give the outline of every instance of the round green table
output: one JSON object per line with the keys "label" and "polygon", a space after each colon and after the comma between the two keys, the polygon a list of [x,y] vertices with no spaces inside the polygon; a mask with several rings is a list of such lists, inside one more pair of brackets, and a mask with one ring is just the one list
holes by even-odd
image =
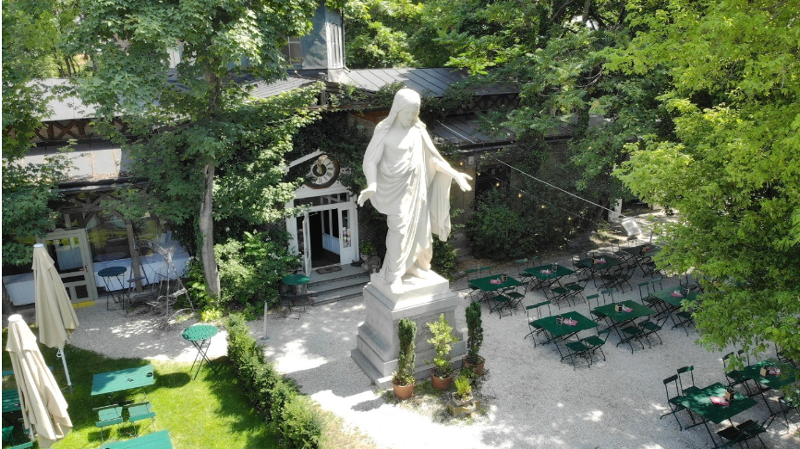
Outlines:
{"label": "round green table", "polygon": [[210,345],[210,341],[218,332],[218,328],[214,325],[203,323],[190,326],[182,332],[182,337],[186,340],[192,343],[194,347],[199,351],[190,369],[190,374],[199,358],[198,369],[195,378],[199,374],[203,361],[217,374],[215,367],[211,362],[207,354]]}
{"label": "round green table", "polygon": [[298,286],[302,286],[308,284],[310,280],[309,277],[303,274],[292,274],[285,276],[282,280],[282,282],[287,285],[298,287]]}

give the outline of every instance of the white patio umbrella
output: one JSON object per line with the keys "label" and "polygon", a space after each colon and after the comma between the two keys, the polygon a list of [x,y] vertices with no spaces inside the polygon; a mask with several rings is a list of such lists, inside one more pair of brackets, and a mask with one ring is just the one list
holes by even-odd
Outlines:
{"label": "white patio umbrella", "polygon": [[36,323],[39,329],[39,340],[46,346],[58,349],[57,357],[62,360],[70,393],[72,392],[72,385],[63,348],[73,332],[79,325],[78,320],[61,278],[51,258],[43,244],[35,244],[33,251],[33,268],[34,278],[36,313]]}
{"label": "white patio umbrella", "polygon": [[21,316],[17,314],[8,318],[8,333],[6,349],[9,353],[17,386],[24,425],[30,432],[32,441],[35,433],[39,438],[39,447],[48,448],[57,441],[63,439],[73,426],[67,412],[68,405],[50,370],[45,363],[35,337]]}

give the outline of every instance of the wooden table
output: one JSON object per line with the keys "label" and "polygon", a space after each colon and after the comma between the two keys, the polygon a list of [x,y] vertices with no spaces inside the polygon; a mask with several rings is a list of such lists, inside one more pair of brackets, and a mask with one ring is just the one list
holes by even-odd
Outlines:
{"label": "wooden table", "polygon": [[708,426],[708,421],[718,424],[725,420],[729,420],[734,416],[756,405],[756,401],[742,394],[735,392],[733,397],[727,406],[717,405],[711,402],[711,397],[724,397],[727,388],[722,383],[716,383],[690,394],[676,398],[675,401],[703,419],[702,423],[695,424],[689,427],[693,427],[697,425],[704,424],[712,440],[716,447],[716,442],[712,433]]}
{"label": "wooden table", "polygon": [[101,445],[98,449],[172,449],[173,447],[167,430],[163,430],[132,439],[121,441],[107,442]]}
{"label": "wooden table", "polygon": [[152,364],[143,366],[110,372],[95,374],[93,376],[91,394],[92,396],[104,394],[110,395],[117,392],[146,387],[155,384],[154,370]]}

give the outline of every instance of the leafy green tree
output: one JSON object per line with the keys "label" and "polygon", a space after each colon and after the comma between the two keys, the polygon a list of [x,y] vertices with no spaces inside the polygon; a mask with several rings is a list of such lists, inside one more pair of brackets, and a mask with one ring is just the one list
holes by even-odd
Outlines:
{"label": "leafy green tree", "polygon": [[49,231],[54,230],[59,214],[52,209],[52,205],[60,196],[58,190],[58,182],[63,181],[70,166],[69,161],[63,154],[48,158],[44,163],[34,163],[23,165],[16,161],[4,159],[2,169],[2,237],[3,263],[10,265],[21,265],[30,263],[32,258],[31,245],[36,237],[42,237]]}
{"label": "leafy green tree", "polygon": [[[471,0],[462,2],[433,0],[424,5],[438,32],[437,43],[451,55],[448,65],[469,68],[476,83],[497,83],[519,89],[519,106],[513,109],[486,113],[485,131],[501,135],[510,131],[518,137],[519,143],[498,157],[529,174],[606,207],[615,199],[629,197],[629,192],[611,174],[614,168],[628,158],[623,146],[640,134],[669,135],[672,124],[668,111],[653,98],[666,91],[668,79],[656,71],[646,77],[604,70],[608,52],[616,48],[625,48],[633,31],[625,20],[627,13],[624,1],[607,0],[579,2],[568,0],[533,2]],[[604,215],[605,210],[578,201],[520,173],[512,182],[513,186],[499,207],[518,207],[542,242],[562,243],[582,226],[590,225]],[[548,149],[543,144],[548,136],[565,134],[572,136],[567,145]]]}
{"label": "leafy green tree", "polygon": [[678,273],[694,267],[705,289],[703,300],[694,315],[704,345],[720,350],[732,344],[754,351],[764,351],[769,341],[777,343],[790,356],[800,361],[800,156],[800,31],[796,25],[799,10],[792,2],[734,0],[671,1],[663,2],[637,1],[629,4],[630,23],[640,30],[627,49],[617,54],[606,67],[635,77],[666,73],[675,86],[658,99],[675,117],[675,137],[667,139],[648,134],[631,147],[630,159],[617,174],[642,199],[679,210],[680,222],[662,227],[664,249],[656,262]]}
{"label": "leafy green tree", "polygon": [[345,20],[345,46],[347,66],[353,68],[373,68],[412,67],[417,65],[409,40],[410,36],[418,26],[423,5],[407,0],[351,0],[346,2],[343,12]]}
{"label": "leafy green tree", "polygon": [[3,157],[12,159],[24,156],[32,145],[31,140],[41,125],[41,119],[48,114],[47,103],[54,93],[48,90],[37,80],[54,76],[67,77],[75,74],[78,69],[76,59],[60,50],[59,45],[63,26],[73,21],[76,15],[74,1],[43,0],[34,2],[22,0],[2,1],[2,116],[3,128],[2,147]]}
{"label": "leafy green tree", "polygon": [[3,242],[3,264],[20,265],[29,263],[32,256],[30,245],[36,237],[42,237],[54,228],[58,215],[53,209],[53,204],[59,197],[57,183],[64,180],[70,167],[68,160],[62,155],[47,158],[44,162],[23,165],[21,160],[33,146],[32,140],[41,125],[41,119],[51,112],[47,108],[47,103],[54,93],[47,90],[37,79],[55,76],[68,76],[74,74],[76,67],[74,58],[65,56],[58,48],[61,27],[75,18],[74,2],[49,0],[35,2],[16,0],[2,1],[2,142],[3,164],[2,172]]}
{"label": "leafy green tree", "polygon": [[[168,0],[156,3],[146,0],[111,0],[102,2],[78,0],[81,15],[68,37],[68,52],[88,55],[95,70],[90,76],[80,79],[79,90],[84,101],[96,105],[99,116],[98,129],[119,140],[124,140],[110,125],[112,118],[121,117],[130,127],[134,142],[132,153],[136,161],[135,173],[149,180],[149,192],[159,212],[179,224],[196,223],[199,249],[209,293],[215,296],[220,294],[219,274],[214,253],[214,214],[265,218],[276,201],[292,188],[287,183],[272,189],[284,155],[291,147],[290,131],[311,117],[304,107],[311,103],[313,92],[306,92],[298,96],[283,96],[273,101],[254,101],[237,80],[249,76],[270,81],[286,76],[281,48],[286,44],[285,36],[305,35],[310,26],[308,19],[318,5],[315,0],[251,1],[222,0],[214,2]],[[169,62],[171,49],[177,57],[176,78],[170,79]],[[223,206],[215,208],[215,196],[225,198]]]}

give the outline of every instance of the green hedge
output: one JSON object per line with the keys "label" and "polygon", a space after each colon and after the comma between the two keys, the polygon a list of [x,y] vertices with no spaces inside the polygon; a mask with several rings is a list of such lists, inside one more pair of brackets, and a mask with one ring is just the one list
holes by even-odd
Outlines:
{"label": "green hedge", "polygon": [[266,362],[262,349],[251,335],[243,316],[239,314],[231,314],[227,320],[228,340],[228,354],[238,378],[258,414],[274,428],[279,437],[279,442],[282,447],[293,449],[298,448],[316,449],[321,447],[323,420],[310,398],[299,393],[295,385],[276,371],[272,363]]}

